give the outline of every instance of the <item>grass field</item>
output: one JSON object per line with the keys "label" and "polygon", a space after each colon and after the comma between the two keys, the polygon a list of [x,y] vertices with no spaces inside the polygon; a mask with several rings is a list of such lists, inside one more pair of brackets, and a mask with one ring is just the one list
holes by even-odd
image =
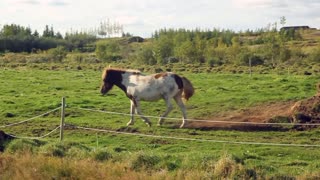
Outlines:
{"label": "grass field", "polygon": [[[320,177],[320,156],[319,147],[302,147],[237,144],[170,139],[119,134],[76,129],[70,127],[65,130],[65,138],[62,146],[58,141],[60,135],[56,133],[38,142],[27,140],[16,140],[7,145],[6,153],[16,152],[17,144],[32,144],[32,154],[47,154],[58,149],[60,154],[51,153],[49,157],[54,156],[66,158],[71,158],[74,163],[83,163],[84,159],[91,157],[99,150],[106,150],[105,155],[102,162],[98,161],[96,165],[107,167],[114,163],[120,163],[119,168],[129,168],[131,172],[139,172],[143,174],[131,174],[136,179],[149,177],[153,174],[157,174],[159,179],[169,176],[173,179],[222,177],[227,178],[288,178],[292,177],[303,178],[310,177],[315,179]],[[154,126],[149,128],[137,117],[135,125],[130,127],[125,126],[130,116],[85,111],[78,108],[83,108],[124,113],[129,113],[130,102],[116,86],[107,96],[100,96],[99,91],[101,72],[92,70],[39,70],[26,68],[17,70],[13,69],[0,69],[0,125],[8,124],[27,119],[59,107],[61,102],[61,97],[66,97],[67,106],[65,123],[80,126],[123,132],[182,138],[225,141],[320,145],[320,128],[304,131],[291,130],[281,131],[266,131],[202,130],[190,128],[181,129],[177,128],[181,122],[176,120],[166,120],[163,127]],[[292,101],[310,97],[315,94],[315,84],[320,80],[318,76],[255,74],[251,77],[247,74],[221,74],[180,72],[193,83],[197,93],[187,103],[189,119],[214,119],[218,114],[240,110],[266,103]],[[31,137],[43,135],[58,126],[60,122],[60,112],[58,111],[21,125],[0,129],[7,133]],[[166,109],[163,101],[142,103],[142,110],[145,115],[158,116]],[[5,167],[1,162],[7,162],[7,158],[19,159],[19,155],[10,155],[0,154],[0,170]],[[61,177],[83,177],[74,170],[72,164],[68,163],[71,174],[62,174]],[[178,117],[182,116],[176,105],[169,117]],[[42,174],[51,173],[57,175],[51,170],[42,170]],[[1,177],[7,177],[11,171],[7,170]],[[149,170],[144,175],[141,171],[141,167]],[[152,117],[151,121],[156,124],[157,120]],[[95,173],[91,173],[92,177],[97,177]],[[158,174],[164,170],[164,175]]]}

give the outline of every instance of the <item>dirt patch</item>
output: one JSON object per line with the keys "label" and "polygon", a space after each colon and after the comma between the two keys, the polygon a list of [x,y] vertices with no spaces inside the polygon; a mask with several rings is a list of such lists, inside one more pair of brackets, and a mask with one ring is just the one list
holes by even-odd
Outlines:
{"label": "dirt patch", "polygon": [[320,83],[316,85],[317,91],[316,95],[310,98],[299,101],[295,101],[279,102],[263,104],[253,107],[232,112],[229,112],[215,116],[204,118],[205,120],[220,121],[222,122],[218,122],[194,121],[188,123],[187,127],[205,130],[227,129],[236,130],[254,131],[255,130],[288,130],[293,128],[301,130],[317,127],[318,126],[289,126],[277,125],[255,124],[233,123],[227,123],[230,122],[245,122],[268,123],[288,123],[292,122],[297,123],[320,123]]}
{"label": "dirt patch", "polygon": [[228,129],[241,130],[287,130],[288,127],[259,125],[246,124],[228,123],[229,122],[251,122],[266,123],[277,117],[290,117],[291,113],[291,107],[297,102],[293,101],[289,101],[285,102],[279,102],[263,104],[253,107],[236,111],[223,113],[216,116],[212,116],[204,119],[207,120],[218,121],[222,121],[221,123],[213,122],[199,122],[195,121],[189,122],[188,127],[193,128],[204,130]]}

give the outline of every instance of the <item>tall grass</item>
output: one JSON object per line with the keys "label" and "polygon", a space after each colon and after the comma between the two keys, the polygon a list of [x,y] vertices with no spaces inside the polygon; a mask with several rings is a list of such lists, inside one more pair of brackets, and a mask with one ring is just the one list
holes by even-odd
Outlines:
{"label": "tall grass", "polygon": [[35,155],[29,152],[14,154],[0,154],[0,178],[3,179],[191,179],[214,178],[256,178],[257,176],[255,171],[251,170],[251,174],[241,169],[243,167],[227,157],[223,157],[215,163],[215,167],[212,169],[180,169],[176,171],[170,171],[166,169],[154,169],[150,167],[157,163],[152,157],[139,154],[136,158],[129,159],[125,162],[102,161],[96,161],[92,159],[84,159],[80,160],[65,158],[60,158],[53,156]]}
{"label": "tall grass", "polygon": [[[212,165],[205,168],[201,168],[187,169],[181,168],[174,171],[170,171],[167,169],[149,169],[143,166],[138,170],[132,167],[131,163],[135,163],[136,159],[134,158],[119,162],[110,160],[101,162],[89,158],[85,159],[61,158],[53,156],[47,156],[39,154],[37,155],[28,152],[18,153],[13,154],[3,153],[0,154],[0,179],[31,179],[35,180],[39,179],[129,179],[181,179],[261,179],[318,179],[320,176],[320,172],[309,172],[307,171],[298,176],[287,175],[283,174],[270,175],[266,175],[258,169],[248,169],[242,164],[238,162],[229,154],[225,154],[216,161],[212,162]],[[141,159],[141,154],[139,155]]]}

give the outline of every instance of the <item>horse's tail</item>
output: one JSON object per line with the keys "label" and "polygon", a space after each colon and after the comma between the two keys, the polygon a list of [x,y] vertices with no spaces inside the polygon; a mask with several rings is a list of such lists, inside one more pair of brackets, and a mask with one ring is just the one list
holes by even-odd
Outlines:
{"label": "horse's tail", "polygon": [[181,77],[183,84],[183,90],[182,97],[187,100],[194,94],[194,89],[192,84],[187,78],[183,77]]}

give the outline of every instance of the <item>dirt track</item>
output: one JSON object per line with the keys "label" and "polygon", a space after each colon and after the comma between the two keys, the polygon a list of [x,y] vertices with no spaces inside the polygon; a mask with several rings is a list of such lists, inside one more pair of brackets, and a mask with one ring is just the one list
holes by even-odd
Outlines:
{"label": "dirt track", "polygon": [[[264,104],[246,109],[233,112],[229,112],[215,116],[209,117],[204,119],[217,121],[247,122],[267,122],[271,119],[277,116],[281,116],[286,117],[290,116],[291,110],[296,101],[290,101],[286,102],[282,102],[270,103]],[[239,130],[284,130],[287,128],[283,127],[266,125],[257,125],[237,124],[223,123],[201,122],[197,122],[189,122],[188,127],[193,128],[204,130],[228,129]]]}

